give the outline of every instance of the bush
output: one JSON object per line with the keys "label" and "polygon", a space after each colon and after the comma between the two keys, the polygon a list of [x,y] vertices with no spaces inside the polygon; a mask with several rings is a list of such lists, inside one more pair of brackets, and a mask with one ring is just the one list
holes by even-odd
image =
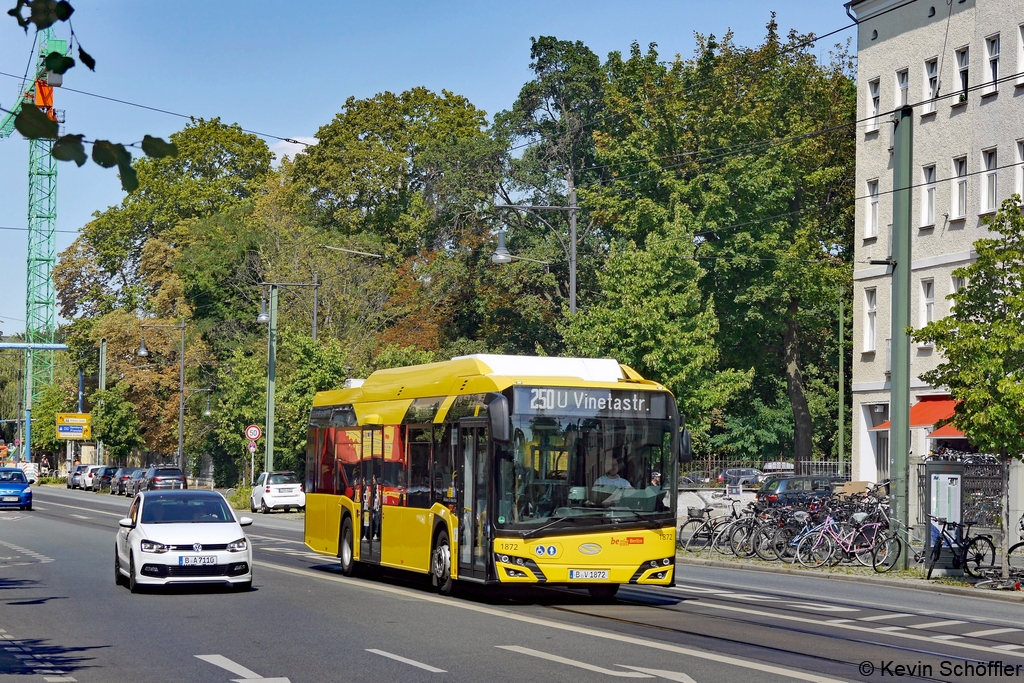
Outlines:
{"label": "bush", "polygon": [[252,488],[247,486],[241,486],[233,491],[228,497],[229,504],[235,509],[244,510],[248,511],[250,504]]}
{"label": "bush", "polygon": [[42,477],[35,482],[35,485],[62,485],[66,484],[66,477]]}

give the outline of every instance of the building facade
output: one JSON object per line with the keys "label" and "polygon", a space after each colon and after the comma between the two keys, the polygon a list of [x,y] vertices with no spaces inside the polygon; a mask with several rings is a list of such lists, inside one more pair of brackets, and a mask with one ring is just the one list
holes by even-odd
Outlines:
{"label": "building facade", "polygon": [[[904,0],[852,0],[847,8],[858,21],[858,107],[856,176],[856,228],[853,285],[854,335],[853,343],[852,478],[875,481],[889,476],[888,421],[890,394],[889,355],[892,268],[883,262],[891,259],[893,111],[903,105],[913,105],[912,273],[911,324],[916,328],[949,314],[948,295],[964,284],[951,273],[974,259],[973,242],[989,233],[981,220],[1014,193],[1024,196],[1024,0],[952,0],[951,5],[933,0],[908,3]],[[930,387],[919,376],[942,360],[932,347],[914,344],[911,349],[911,447],[914,460],[929,452],[943,435],[955,445],[958,432],[949,427],[934,436],[934,422],[952,413],[952,404],[942,387]]]}

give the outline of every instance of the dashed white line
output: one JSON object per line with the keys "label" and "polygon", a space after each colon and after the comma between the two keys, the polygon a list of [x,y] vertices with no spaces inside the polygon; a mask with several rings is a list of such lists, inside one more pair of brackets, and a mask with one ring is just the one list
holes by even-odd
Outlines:
{"label": "dashed white line", "polygon": [[998,650],[1004,650],[1009,651],[1013,650],[1024,649],[1024,646],[1015,644],[1006,644],[1002,645],[993,646],[993,649]]}
{"label": "dashed white line", "polygon": [[434,673],[446,673],[447,671],[436,667],[391,653],[377,649],[366,649],[366,651],[381,656],[397,661]]}
{"label": "dashed white line", "polygon": [[[1020,631],[1020,629],[1014,628],[997,628],[987,630],[977,631],[961,634],[967,637],[983,637],[1000,634]],[[1021,646],[1013,646],[1017,648]]]}
{"label": "dashed white line", "polygon": [[920,629],[935,628],[969,623],[961,620],[944,620],[946,621],[927,622],[929,623],[915,624],[910,626],[911,628]]}
{"label": "dashed white line", "polygon": [[608,669],[591,664],[519,646],[496,646],[497,648],[515,652],[550,661],[615,677],[634,678],[653,678],[650,674],[643,673],[638,671],[618,671]]}
{"label": "dashed white line", "polygon": [[919,615],[896,613],[890,613],[888,614],[876,615],[868,617],[862,617],[858,619],[861,621],[865,621],[869,622],[885,620],[918,616]]}

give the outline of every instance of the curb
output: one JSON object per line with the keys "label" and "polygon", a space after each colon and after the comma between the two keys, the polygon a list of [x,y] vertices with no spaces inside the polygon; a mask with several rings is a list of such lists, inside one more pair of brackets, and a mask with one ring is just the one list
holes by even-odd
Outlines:
{"label": "curb", "polygon": [[933,593],[942,593],[967,597],[1019,603],[1024,603],[1024,592],[987,590],[946,585],[936,583],[925,586],[909,584],[913,580],[891,579],[878,577],[820,572],[811,570],[777,567],[763,567],[754,565],[689,557],[676,553],[676,565],[691,565],[771,573],[849,581],[855,583],[879,585]]}

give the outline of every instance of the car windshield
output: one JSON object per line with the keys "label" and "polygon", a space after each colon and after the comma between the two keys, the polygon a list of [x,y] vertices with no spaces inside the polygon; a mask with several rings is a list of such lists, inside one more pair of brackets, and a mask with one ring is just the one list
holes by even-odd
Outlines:
{"label": "car windshield", "polygon": [[270,474],[268,484],[300,484],[300,480],[296,474],[291,472],[286,473]]}
{"label": "car windshield", "polygon": [[146,498],[142,511],[142,523],[147,524],[178,523],[223,523],[235,521],[233,515],[223,499],[217,496],[204,495],[200,497],[188,497],[178,496],[172,497],[150,496]]}
{"label": "car windshield", "polygon": [[183,476],[181,470],[177,468],[160,468],[155,471],[153,477],[179,477]]}
{"label": "car windshield", "polygon": [[12,470],[8,471],[0,471],[0,482],[11,483],[27,483],[27,480],[24,474],[21,470]]}
{"label": "car windshield", "polygon": [[781,479],[771,479],[763,484],[760,490],[766,492],[774,492],[778,490],[781,483]]}
{"label": "car windshield", "polygon": [[513,415],[514,433],[511,447],[499,447],[497,454],[498,481],[497,526],[504,529],[531,530],[563,520],[572,526],[615,524],[625,521],[651,522],[669,517],[675,509],[676,486],[671,448],[671,420],[594,418]]}

